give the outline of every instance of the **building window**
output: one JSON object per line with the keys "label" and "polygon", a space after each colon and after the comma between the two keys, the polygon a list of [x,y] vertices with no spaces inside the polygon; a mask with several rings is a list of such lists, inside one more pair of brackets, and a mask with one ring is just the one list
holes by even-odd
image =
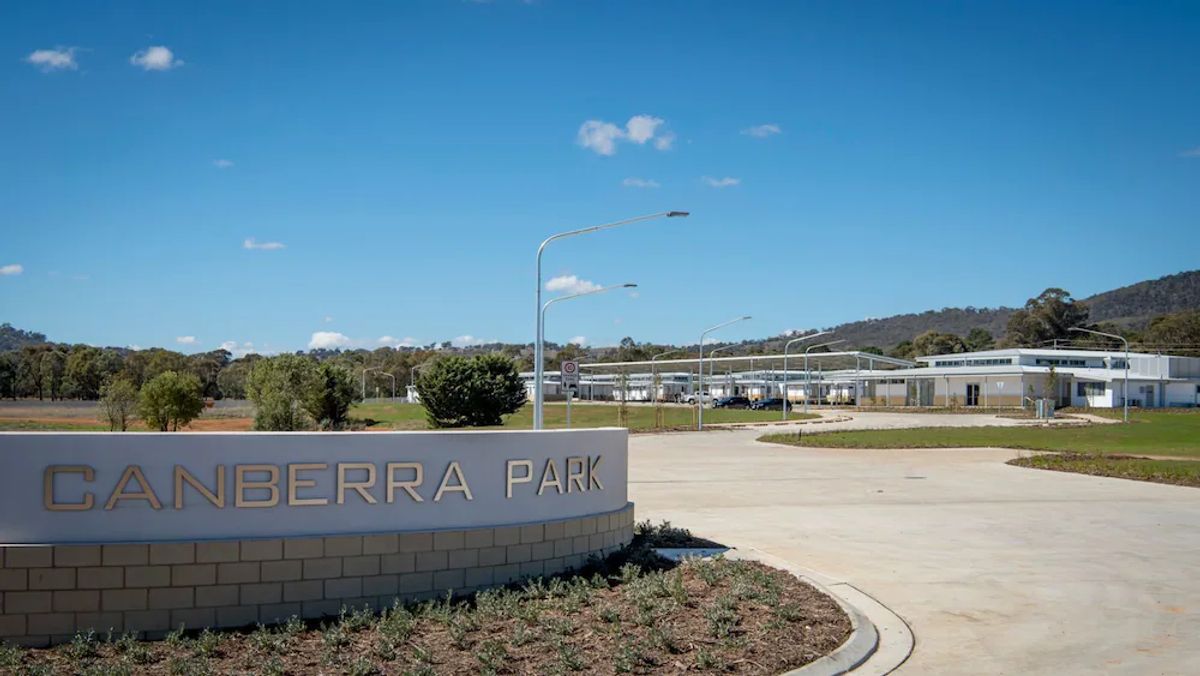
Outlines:
{"label": "building window", "polygon": [[1104,395],[1106,388],[1105,383],[1101,382],[1077,382],[1077,396],[1084,397],[1095,397]]}

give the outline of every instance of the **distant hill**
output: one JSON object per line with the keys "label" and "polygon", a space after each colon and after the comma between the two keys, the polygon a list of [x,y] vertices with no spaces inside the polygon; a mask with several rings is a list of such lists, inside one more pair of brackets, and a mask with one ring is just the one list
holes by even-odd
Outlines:
{"label": "distant hill", "polygon": [[[838,338],[846,340],[845,348],[875,346],[886,349],[928,330],[965,336],[972,328],[983,328],[999,339],[1003,336],[1009,317],[1015,309],[1010,307],[988,308],[953,308],[846,323],[832,328]],[[1110,321],[1122,325],[1140,328],[1155,316],[1191,309],[1200,309],[1200,269],[1142,282],[1097,294],[1084,299],[1091,309],[1090,322]],[[781,342],[780,336],[760,341],[751,341],[751,344]],[[1041,290],[1033,290],[1030,295],[1035,296]]]}
{"label": "distant hill", "polygon": [[0,324],[0,351],[17,350],[28,345],[39,345],[47,342],[45,334],[14,328],[11,324],[7,323]]}

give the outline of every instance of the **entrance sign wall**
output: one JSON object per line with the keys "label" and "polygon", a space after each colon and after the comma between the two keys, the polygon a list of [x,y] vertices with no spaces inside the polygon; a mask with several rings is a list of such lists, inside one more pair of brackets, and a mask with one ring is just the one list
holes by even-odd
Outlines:
{"label": "entrance sign wall", "polygon": [[0,640],[36,645],[65,640],[79,630],[155,633],[178,627],[235,626],[336,614],[342,606],[390,606],[393,602],[467,591],[581,567],[590,556],[611,553],[633,539],[633,506],[627,502],[627,433],[623,428],[563,431],[333,433],[0,433]]}

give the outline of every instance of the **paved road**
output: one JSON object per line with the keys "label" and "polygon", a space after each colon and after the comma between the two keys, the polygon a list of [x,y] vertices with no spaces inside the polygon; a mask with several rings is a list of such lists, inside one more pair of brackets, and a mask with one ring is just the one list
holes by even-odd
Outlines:
{"label": "paved road", "polygon": [[[1200,490],[1011,467],[1003,463],[1017,452],[994,449],[855,451],[793,448],[756,443],[757,430],[631,437],[630,492],[640,519],[668,520],[734,546],[753,547],[853,585],[879,599],[911,624],[917,645],[901,674],[1062,674],[1067,673],[1200,674]],[[862,420],[855,426],[896,426],[893,419]]]}

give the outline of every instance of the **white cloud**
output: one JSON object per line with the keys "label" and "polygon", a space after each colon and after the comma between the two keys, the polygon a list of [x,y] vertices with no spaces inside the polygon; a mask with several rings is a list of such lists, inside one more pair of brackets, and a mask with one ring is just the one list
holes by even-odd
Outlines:
{"label": "white cloud", "polygon": [[417,342],[415,338],[407,336],[401,339],[398,339],[391,336],[381,336],[377,341],[380,345],[394,348],[399,347],[413,347],[417,345]]}
{"label": "white cloud", "polygon": [[577,142],[582,146],[602,155],[609,156],[616,154],[618,141],[628,141],[642,146],[650,140],[658,150],[668,150],[675,140],[675,135],[670,132],[658,133],[665,120],[649,115],[635,115],[628,120],[624,129],[610,122],[594,119],[585,121],[580,127],[577,134]]}
{"label": "white cloud", "polygon": [[231,160],[225,159],[215,159],[212,163],[215,168],[222,169],[228,169],[233,167],[235,163]]}
{"label": "white cloud", "polygon": [[240,344],[236,341],[230,340],[220,343],[219,348],[231,353],[234,358],[240,358],[250,354],[257,354],[260,352],[254,348],[253,342],[245,341]]}
{"label": "white cloud", "polygon": [[77,70],[78,65],[75,59],[76,47],[58,47],[54,49],[47,49],[35,50],[25,57],[25,61],[35,66],[43,72],[51,72],[61,70]]}
{"label": "white cloud", "polygon": [[457,336],[451,340],[451,345],[458,347],[464,347],[484,344],[487,341],[468,334],[467,335]]}
{"label": "white cloud", "polygon": [[598,120],[588,120],[580,126],[577,136],[577,140],[580,145],[602,155],[610,156],[616,153],[616,141],[624,136],[623,132],[616,125]]}
{"label": "white cloud", "polygon": [[581,279],[574,275],[559,275],[547,281],[545,287],[547,291],[561,291],[567,294],[581,293],[597,290],[602,287],[588,280]]}
{"label": "white cloud", "polygon": [[284,244],[280,242],[257,242],[255,238],[246,238],[243,243],[243,248],[251,250],[279,250],[285,248]]}
{"label": "white cloud", "polygon": [[722,188],[736,186],[741,183],[741,179],[731,177],[715,178],[706,176],[701,179],[708,185],[715,188]]}
{"label": "white cloud", "polygon": [[349,347],[354,343],[348,336],[341,333],[335,332],[318,331],[313,333],[308,344],[308,349],[337,349]]}
{"label": "white cloud", "polygon": [[151,46],[135,53],[130,59],[131,64],[142,68],[147,71],[164,71],[184,65],[183,61],[176,58],[172,51],[165,46]]}
{"label": "white cloud", "polygon": [[14,276],[22,274],[24,270],[23,266],[20,264],[8,264],[0,267],[0,276]]}
{"label": "white cloud", "polygon": [[1200,146],[1196,147],[1182,151],[1179,155],[1186,158],[1200,158]]}
{"label": "white cloud", "polygon": [[635,177],[629,177],[622,180],[622,185],[626,187],[639,188],[657,188],[661,186],[656,180],[650,179],[646,179]]}
{"label": "white cloud", "polygon": [[664,123],[663,119],[647,115],[637,115],[630,118],[626,126],[626,135],[629,140],[638,144],[642,144],[654,138],[657,129]]}
{"label": "white cloud", "polygon": [[585,336],[579,335],[581,336],[575,336],[569,339],[568,344],[573,344],[582,347],[586,346],[587,340]]}
{"label": "white cloud", "polygon": [[748,135],[757,138],[765,138],[773,135],[782,133],[780,126],[776,124],[761,124],[744,129],[740,132],[744,135]]}
{"label": "white cloud", "polygon": [[189,336],[179,336],[175,338],[176,343],[184,345],[192,345],[196,344],[197,340],[195,336]]}
{"label": "white cloud", "polygon": [[333,317],[328,315],[325,315],[323,319],[324,323],[330,323],[333,321]]}

